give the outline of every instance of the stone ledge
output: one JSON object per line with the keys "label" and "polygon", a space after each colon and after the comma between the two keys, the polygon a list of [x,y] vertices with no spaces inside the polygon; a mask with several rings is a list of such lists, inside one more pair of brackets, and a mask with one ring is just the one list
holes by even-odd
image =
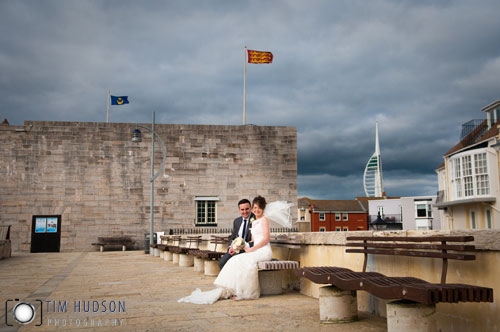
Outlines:
{"label": "stone ledge", "polygon": [[330,245],[345,246],[347,236],[431,236],[437,236],[441,235],[454,236],[474,236],[475,241],[469,244],[475,245],[477,250],[500,251],[500,230],[407,230],[405,231],[369,231],[335,232],[321,232],[299,233],[293,233],[303,237],[302,243],[310,245]]}
{"label": "stone ledge", "polygon": [[[291,233],[271,233],[274,235],[279,235],[281,234],[294,236],[299,243],[306,245],[328,245],[345,246],[347,236],[435,236],[443,235],[452,236],[474,236],[475,240],[471,244],[475,245],[477,250],[500,251],[500,230],[424,230],[420,231],[416,230],[408,230],[404,231],[369,231],[335,232],[313,232]],[[211,238],[211,234],[182,234],[181,236],[201,235],[203,241],[208,242]],[[220,236],[228,236],[230,233],[222,234],[214,234]]]}

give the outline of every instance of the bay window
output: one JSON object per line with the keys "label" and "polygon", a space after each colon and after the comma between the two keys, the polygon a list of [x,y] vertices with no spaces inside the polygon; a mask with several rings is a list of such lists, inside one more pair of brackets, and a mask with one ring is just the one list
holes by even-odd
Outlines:
{"label": "bay window", "polygon": [[485,196],[490,194],[490,177],[488,173],[488,161],[487,154],[484,149],[479,149],[459,154],[451,158],[450,157],[451,173],[451,192],[453,200],[472,198],[478,196]]}

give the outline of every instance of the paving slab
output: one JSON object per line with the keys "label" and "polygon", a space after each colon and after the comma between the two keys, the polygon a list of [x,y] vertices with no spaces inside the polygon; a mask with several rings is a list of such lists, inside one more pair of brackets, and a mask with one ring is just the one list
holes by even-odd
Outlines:
{"label": "paving slab", "polygon": [[[142,251],[106,251],[102,252],[17,254],[0,262],[0,299],[2,307],[0,313],[0,332],[13,331],[211,331],[230,331],[234,329],[257,331],[335,331],[378,332],[387,330],[386,319],[362,313],[360,321],[341,325],[319,324],[319,300],[291,291],[279,295],[262,297],[258,299],[241,301],[223,300],[211,305],[200,305],[176,302],[180,298],[188,295],[196,288],[210,290],[215,277],[206,276],[187,267],[180,267],[162,259],[146,254]],[[14,321],[11,309],[17,302],[28,302],[34,305],[37,314],[34,321],[26,325],[21,325]]]}

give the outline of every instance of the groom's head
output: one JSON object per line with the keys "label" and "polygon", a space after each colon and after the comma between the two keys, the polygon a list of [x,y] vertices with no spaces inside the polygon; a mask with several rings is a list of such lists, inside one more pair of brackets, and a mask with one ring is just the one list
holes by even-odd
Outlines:
{"label": "groom's head", "polygon": [[247,199],[243,199],[238,202],[238,207],[240,215],[244,218],[248,218],[250,216],[251,212],[251,204],[249,200]]}

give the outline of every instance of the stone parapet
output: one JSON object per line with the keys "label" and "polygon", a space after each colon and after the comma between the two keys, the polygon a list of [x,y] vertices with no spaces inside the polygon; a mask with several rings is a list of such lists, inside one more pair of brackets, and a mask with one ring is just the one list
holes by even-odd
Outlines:
{"label": "stone parapet", "polygon": [[[493,331],[500,323],[500,278],[500,230],[447,230],[413,231],[374,232],[370,231],[342,232],[301,233],[294,234],[302,242],[300,249],[290,249],[273,246],[273,257],[278,259],[299,261],[301,267],[312,266],[334,266],[347,268],[356,271],[363,271],[363,254],[345,252],[346,237],[351,236],[435,236],[443,235],[460,236],[474,236],[475,241],[466,243],[476,245],[475,260],[469,261],[448,260],[447,282],[451,284],[467,284],[493,288],[494,303],[460,303],[456,304],[440,303],[436,304],[435,322],[436,330],[470,331],[474,330]],[[374,255],[369,255],[367,267],[367,272],[378,272],[388,276],[397,277],[416,277],[432,283],[439,283],[441,279],[442,260],[418,257]],[[384,317],[388,315],[386,306],[388,302],[361,291],[357,295],[358,310],[373,313]],[[320,287],[325,285],[314,284],[307,279],[297,277],[292,273],[285,273],[284,280],[288,288],[299,289],[302,294],[316,298],[320,297]]]}
{"label": "stone parapet", "polygon": [[483,250],[500,251],[500,230],[492,230],[413,230],[391,231],[367,231],[345,232],[320,232],[298,233],[293,233],[298,235],[302,238],[301,242],[304,244],[315,245],[334,245],[345,246],[346,242],[346,237],[351,236],[435,236],[443,235],[450,236],[474,236],[474,241],[466,243],[474,245],[477,250]]}

